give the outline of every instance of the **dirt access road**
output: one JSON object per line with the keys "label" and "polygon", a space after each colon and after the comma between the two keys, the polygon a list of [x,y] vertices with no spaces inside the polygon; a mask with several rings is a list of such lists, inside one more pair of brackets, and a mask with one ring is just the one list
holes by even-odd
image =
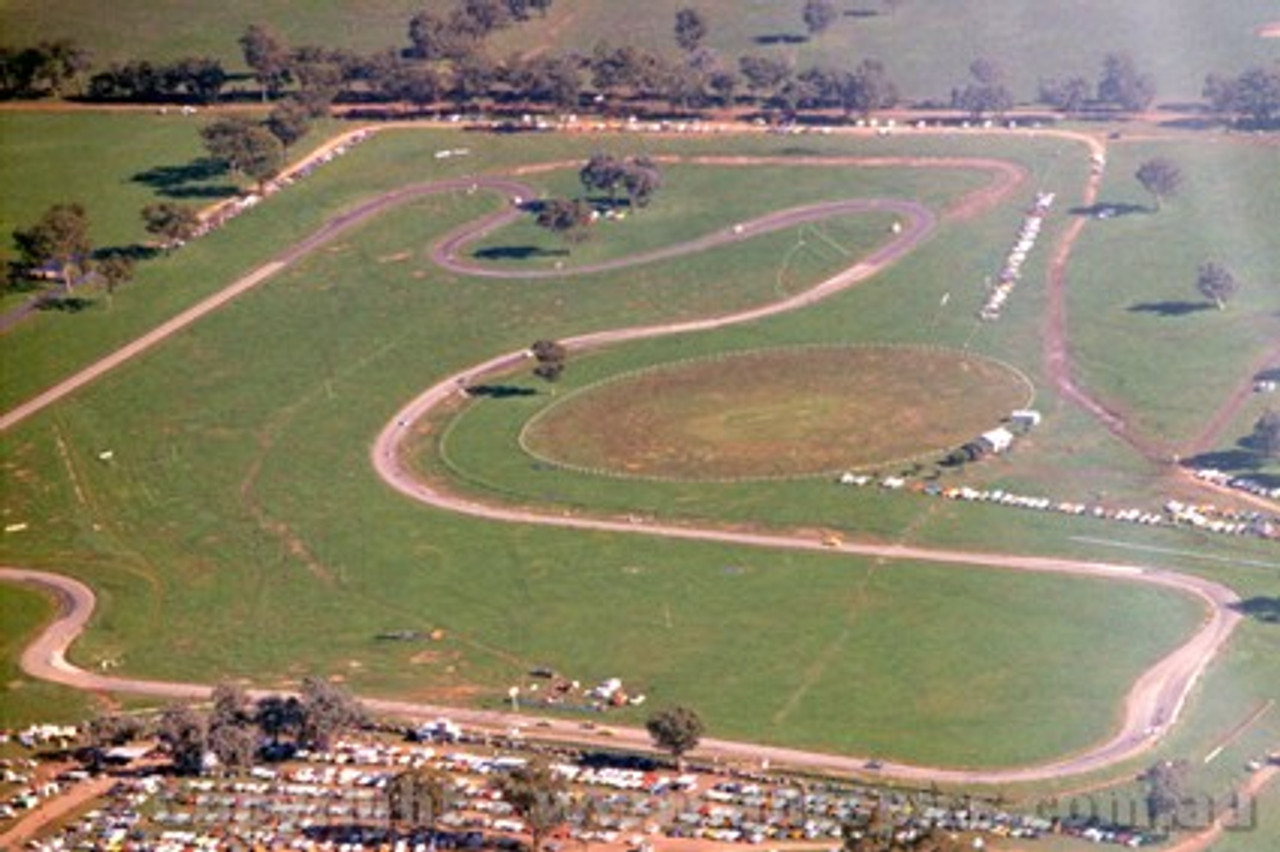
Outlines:
{"label": "dirt access road", "polygon": [[[1170,572],[1090,562],[849,543],[833,548],[801,535],[771,535],[566,516],[475,502],[413,478],[400,462],[399,449],[408,424],[454,396],[471,379],[524,361],[524,351],[503,354],[437,383],[399,411],[374,444],[371,461],[389,484],[409,497],[442,509],[497,521],[719,542],[765,548],[819,550],[826,552],[1066,574],[1157,585],[1197,597],[1206,605],[1207,617],[1198,633],[1138,679],[1127,697],[1124,723],[1110,739],[1075,755],[1043,765],[1005,770],[977,770],[885,764],[879,774],[906,779],[964,783],[1003,783],[1061,777],[1104,768],[1148,749],[1177,718],[1193,685],[1241,618],[1230,606],[1237,601],[1232,590],[1207,581]],[[459,249],[516,216],[515,199],[532,197],[533,189],[510,178],[488,177],[425,184],[394,191],[340,215],[266,265],[152,332],[0,419],[0,430],[10,427],[168,337],[356,225],[403,201],[435,193],[482,189],[504,193],[514,204],[451,235],[435,247],[432,255],[441,265],[461,271],[476,271],[458,258]],[[867,210],[891,210],[904,224],[899,233],[861,261],[807,291],[781,301],[729,315],[688,322],[601,331],[565,340],[570,348],[583,349],[637,339],[696,332],[746,322],[805,307],[859,283],[906,254],[933,233],[935,218],[923,205],[897,200],[853,200],[781,211],[691,243],[662,250],[661,257],[699,250],[821,217]],[[14,568],[0,570],[0,579],[36,584],[57,592],[63,613],[23,654],[22,665],[29,674],[82,689],[129,692],[169,698],[202,698],[210,693],[207,685],[104,676],[79,669],[66,662],[66,650],[83,629],[93,606],[92,591],[68,577]],[[823,158],[814,164],[981,169],[993,178],[987,186],[965,197],[946,215],[969,216],[985,210],[1022,183],[1025,174],[1006,162],[979,159]],[[699,750],[705,755],[743,762],[761,761],[822,771],[855,772],[865,768],[864,759],[708,739]],[[535,724],[538,735],[580,739],[583,735],[575,723],[394,701],[369,701],[374,710],[413,716],[448,714],[468,724],[500,728]],[[642,748],[650,741],[645,731],[620,728],[611,740]],[[768,158],[703,159],[726,165],[754,165]],[[637,263],[656,258],[642,255],[626,262]]]}

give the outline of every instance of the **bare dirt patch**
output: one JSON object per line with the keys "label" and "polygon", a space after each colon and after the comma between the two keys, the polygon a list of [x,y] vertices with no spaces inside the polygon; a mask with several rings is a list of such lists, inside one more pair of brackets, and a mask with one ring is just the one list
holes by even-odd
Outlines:
{"label": "bare dirt patch", "polygon": [[1257,31],[1257,36],[1264,38],[1280,38],[1280,22],[1275,22],[1260,26]]}
{"label": "bare dirt patch", "polygon": [[822,474],[889,463],[958,446],[997,424],[1004,415],[1028,402],[1032,388],[1023,376],[1004,364],[958,351],[906,346],[857,346],[759,350],[645,370],[597,385],[563,399],[530,422],[521,437],[525,449],[540,458],[571,467],[632,476],[689,479],[757,478]]}

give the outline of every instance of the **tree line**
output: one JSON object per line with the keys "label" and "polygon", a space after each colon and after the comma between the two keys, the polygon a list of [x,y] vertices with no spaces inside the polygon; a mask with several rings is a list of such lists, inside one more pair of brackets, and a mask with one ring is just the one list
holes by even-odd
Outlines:
{"label": "tree line", "polygon": [[[246,28],[238,43],[256,91],[234,93],[273,102],[288,98],[310,118],[326,114],[333,104],[406,104],[418,110],[446,104],[459,111],[484,106],[603,112],[661,108],[689,112],[718,108],[754,108],[793,118],[798,111],[832,109],[863,116],[898,105],[902,98],[883,60],[852,57],[847,66],[815,65],[798,69],[790,58],[765,52],[726,57],[706,45],[715,23],[694,6],[677,9],[672,28],[674,54],[600,40],[588,50],[495,57],[489,37],[547,12],[552,0],[460,0],[452,9],[420,11],[406,23],[407,45],[366,53],[316,45],[291,45],[271,27],[255,24]],[[163,63],[137,59],[94,70],[89,53],[67,39],[21,48],[0,48],[0,98],[79,97],[97,101],[215,103],[228,96],[227,86],[244,78],[209,56],[191,56]],[[1125,52],[1107,53],[1096,81],[1082,74],[1041,80],[1035,101],[1071,117],[1086,112],[1138,112],[1149,108],[1157,95],[1154,82]],[[1280,120],[1280,66],[1252,67],[1236,75],[1213,73],[1206,78],[1203,93],[1208,109],[1225,122],[1268,128]],[[998,58],[984,56],[968,66],[969,77],[951,90],[950,106],[978,118],[1003,115],[1017,103]],[[804,0],[799,12],[809,36],[820,36],[840,17],[832,0]]]}
{"label": "tree line", "polygon": [[223,771],[246,770],[264,757],[276,759],[297,748],[326,749],[339,734],[368,722],[364,707],[345,689],[322,678],[307,677],[296,696],[268,695],[253,701],[240,685],[221,683],[213,690],[210,708],[199,708],[190,704],[168,705],[156,718],[122,714],[98,716],[88,723],[89,760],[100,764],[111,748],[146,737],[155,737],[166,748],[176,773],[196,775],[208,769],[210,754]]}

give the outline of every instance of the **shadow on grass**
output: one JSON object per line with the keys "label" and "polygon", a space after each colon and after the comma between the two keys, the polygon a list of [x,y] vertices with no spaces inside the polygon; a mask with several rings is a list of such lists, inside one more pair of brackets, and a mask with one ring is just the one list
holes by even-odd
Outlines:
{"label": "shadow on grass", "polygon": [[1135,303],[1129,306],[1128,311],[1138,313],[1149,313],[1164,317],[1177,317],[1189,315],[1211,309],[1213,305],[1203,302],[1197,302],[1173,300],[1168,301]]}
{"label": "shadow on grass", "polygon": [[801,44],[808,41],[808,37],[802,34],[790,33],[773,33],[758,35],[753,38],[754,43],[765,46],[784,44],[789,45]]}
{"label": "shadow on grass", "polygon": [[55,294],[51,293],[40,298],[36,306],[41,311],[54,311],[75,314],[92,307],[96,301],[92,299],[75,295]]}
{"label": "shadow on grass", "polygon": [[151,259],[156,257],[161,253],[160,249],[153,246],[134,243],[129,245],[104,247],[93,251],[94,260],[102,260],[114,257],[122,257],[137,262]]}
{"label": "shadow on grass", "polygon": [[1261,371],[1254,376],[1255,381],[1271,381],[1280,382],[1280,367],[1275,367]]}
{"label": "shadow on grass", "polygon": [[1248,617],[1264,623],[1280,625],[1280,597],[1255,596],[1232,605],[1232,609]]}
{"label": "shadow on grass", "polygon": [[1261,457],[1251,449],[1246,447],[1240,447],[1235,449],[1215,451],[1202,453],[1185,460],[1186,465],[1195,469],[1213,469],[1231,473],[1235,473],[1258,470],[1262,463]]}
{"label": "shadow on grass", "polygon": [[225,164],[204,156],[182,165],[158,166],[132,175],[131,181],[152,187],[159,195],[170,198],[221,198],[233,196],[238,192],[235,186],[228,184],[209,184],[205,182],[224,176],[226,172]]}
{"label": "shadow on grass", "polygon": [[537,396],[539,392],[535,389],[521,386],[507,385],[474,385],[466,387],[469,396],[497,399]]}
{"label": "shadow on grass", "polygon": [[1072,215],[1104,219],[1143,213],[1153,213],[1152,208],[1143,205],[1124,202],[1120,203],[1112,202],[1100,202],[1090,206],[1079,206],[1070,208],[1068,212]]}
{"label": "shadow on grass", "polygon": [[542,247],[527,245],[519,246],[501,246],[477,250],[472,254],[475,259],[495,261],[512,260],[525,260],[543,257],[562,257],[570,255],[567,249],[546,249]]}

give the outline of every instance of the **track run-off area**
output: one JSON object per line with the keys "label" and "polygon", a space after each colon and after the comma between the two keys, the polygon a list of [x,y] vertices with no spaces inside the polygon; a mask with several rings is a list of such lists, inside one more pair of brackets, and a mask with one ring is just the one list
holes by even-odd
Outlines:
{"label": "track run-off area", "polygon": [[[404,463],[402,452],[413,423],[457,398],[469,382],[525,363],[527,351],[505,352],[438,381],[395,413],[373,443],[369,459],[386,484],[407,497],[439,509],[497,522],[715,542],[766,549],[820,551],[832,556],[908,560],[1026,572],[1062,574],[1171,589],[1202,602],[1206,617],[1196,632],[1137,679],[1125,697],[1122,721],[1107,739],[1058,760],[1031,766],[988,770],[882,763],[876,774],[906,780],[969,784],[1032,782],[1097,771],[1135,757],[1156,744],[1179,717],[1195,684],[1241,620],[1236,592],[1213,581],[1168,570],[1078,560],[817,540],[812,534],[758,533],[574,515],[484,502],[454,494],[447,482],[424,481]],[[603,330],[560,340],[571,351],[722,328],[812,306],[871,277],[927,240],[938,226],[939,216],[916,201],[889,199],[854,199],[790,208],[688,242],[594,266],[551,271],[496,270],[463,259],[463,248],[522,216],[521,202],[538,194],[518,177],[579,164],[547,163],[518,169],[509,176],[480,176],[413,185],[389,192],[340,214],[266,264],[118,350],[1,416],[0,431],[5,431],[149,349],[354,228],[408,201],[435,194],[483,190],[504,196],[507,206],[445,236],[430,251],[434,263],[458,273],[512,278],[581,275],[690,254],[803,223],[863,212],[891,212],[901,224],[885,243],[845,269],[799,294],[735,313],[682,322]],[[206,699],[211,685],[107,676],[86,671],[67,662],[68,649],[85,627],[95,604],[92,589],[67,576],[15,567],[0,568],[0,580],[35,585],[54,592],[59,601],[59,615],[22,654],[21,666],[32,676],[80,689],[138,694],[171,699]],[[950,157],[665,157],[661,161],[726,166],[777,165],[967,169],[984,172],[990,180],[940,213],[942,218],[964,219],[988,210],[1027,180],[1020,166],[994,159]],[[850,773],[865,769],[866,758],[703,739],[698,754],[826,772]],[[413,717],[448,715],[462,723],[504,729],[534,721],[516,714],[383,700],[364,701],[373,711]],[[1046,340],[1046,357],[1058,387],[1088,410],[1088,394],[1071,384],[1064,340]],[[582,738],[577,720],[540,719],[530,735],[565,740]],[[1055,248],[1055,288],[1064,286],[1061,272],[1079,228],[1070,228]],[[612,740],[622,746],[646,747],[650,738],[643,729],[616,728]],[[1095,153],[1103,143],[1084,134],[1036,130],[1085,144]],[[1098,189],[1095,175],[1085,189],[1086,205]],[[1064,333],[1061,322],[1050,322],[1051,338]]]}

